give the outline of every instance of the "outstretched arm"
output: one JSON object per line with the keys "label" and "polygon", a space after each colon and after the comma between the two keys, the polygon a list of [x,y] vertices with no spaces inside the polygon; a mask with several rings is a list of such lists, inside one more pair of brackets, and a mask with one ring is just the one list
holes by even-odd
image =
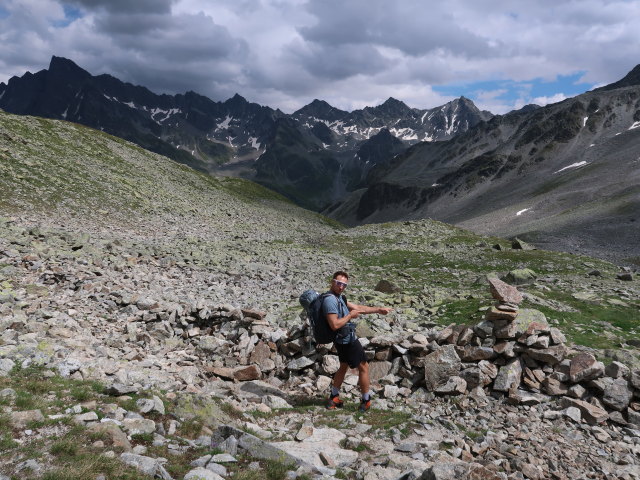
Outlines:
{"label": "outstretched arm", "polygon": [[361,314],[377,314],[386,315],[391,312],[392,309],[387,307],[367,306],[355,304],[348,302],[347,306],[350,312],[355,311]]}

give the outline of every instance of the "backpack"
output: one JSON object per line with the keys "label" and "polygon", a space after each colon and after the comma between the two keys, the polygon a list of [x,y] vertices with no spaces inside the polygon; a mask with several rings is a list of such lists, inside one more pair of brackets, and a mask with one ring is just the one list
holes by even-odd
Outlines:
{"label": "backpack", "polygon": [[333,293],[328,292],[321,294],[312,289],[304,291],[300,296],[299,300],[304,309],[310,321],[315,341],[319,344],[325,344],[333,342],[336,337],[336,331],[332,330],[329,325],[326,318],[322,311],[322,307],[324,299]]}

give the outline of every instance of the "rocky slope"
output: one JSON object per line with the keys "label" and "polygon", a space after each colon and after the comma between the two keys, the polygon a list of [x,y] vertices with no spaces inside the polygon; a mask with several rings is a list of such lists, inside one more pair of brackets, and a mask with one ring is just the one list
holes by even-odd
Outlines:
{"label": "rocky slope", "polygon": [[495,117],[448,141],[416,145],[393,161],[371,171],[366,188],[352,194],[349,199],[327,211],[331,216],[351,225],[402,219],[434,218],[482,233],[524,237],[542,246],[576,252],[591,253],[606,258],[636,262],[640,247],[637,222],[640,203],[638,156],[640,137],[640,90],[636,73],[632,72],[620,82],[538,109],[519,111]]}
{"label": "rocky slope", "polygon": [[[285,477],[324,478],[639,478],[638,331],[639,291],[634,273],[598,259],[534,250],[427,220],[346,229],[246,181],[207,176],[113,137],[73,124],[0,113],[0,422],[2,426],[0,474],[23,478],[75,478],[80,464],[92,478],[191,478],[195,476],[246,478]],[[338,267],[354,274],[348,294],[355,302],[392,305],[390,318],[372,316],[357,325],[375,371],[373,412],[358,416],[356,376],[348,374],[343,395],[348,403],[344,412],[327,412],[321,407],[337,359],[323,347],[312,345],[296,297],[307,287],[321,289]],[[507,303],[521,303],[518,322],[534,311],[537,327],[500,332],[486,278],[498,275],[516,286],[523,298],[502,298]]]}

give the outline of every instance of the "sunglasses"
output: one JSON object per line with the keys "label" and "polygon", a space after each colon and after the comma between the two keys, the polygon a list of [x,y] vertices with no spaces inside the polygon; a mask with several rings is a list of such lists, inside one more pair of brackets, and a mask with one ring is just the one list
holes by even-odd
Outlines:
{"label": "sunglasses", "polygon": [[333,281],[335,282],[337,286],[341,287],[346,288],[348,284],[344,282],[340,281],[334,279]]}

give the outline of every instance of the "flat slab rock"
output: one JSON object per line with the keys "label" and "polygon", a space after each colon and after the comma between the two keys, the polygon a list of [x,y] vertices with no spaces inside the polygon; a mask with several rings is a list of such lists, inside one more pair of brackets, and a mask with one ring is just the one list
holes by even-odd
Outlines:
{"label": "flat slab rock", "polygon": [[358,458],[358,453],[352,450],[343,449],[339,444],[347,436],[336,429],[328,428],[314,428],[312,434],[299,442],[294,441],[276,442],[271,444],[285,451],[289,454],[305,462],[320,468],[324,467],[325,465],[321,458],[321,454],[332,459],[334,464],[338,467],[344,467],[349,466],[356,462]]}

